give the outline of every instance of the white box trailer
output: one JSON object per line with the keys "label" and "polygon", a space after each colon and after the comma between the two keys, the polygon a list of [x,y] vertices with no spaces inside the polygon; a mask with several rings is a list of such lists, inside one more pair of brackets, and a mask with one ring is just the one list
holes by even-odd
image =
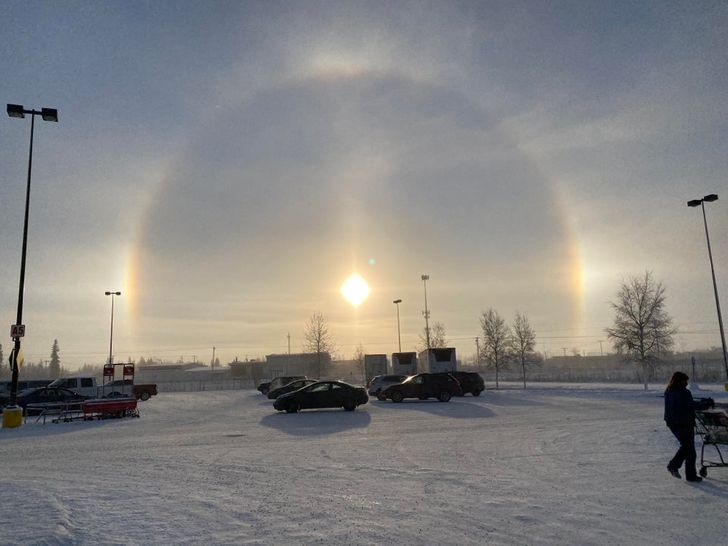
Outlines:
{"label": "white box trailer", "polygon": [[423,373],[442,373],[456,371],[456,352],[455,348],[433,348],[420,352],[418,359],[419,371]]}
{"label": "white box trailer", "polygon": [[419,372],[417,363],[418,361],[416,352],[401,352],[397,353],[392,353],[392,374],[397,375],[414,375]]}
{"label": "white box trailer", "polygon": [[387,358],[386,354],[372,354],[364,356],[365,382],[367,383],[374,377],[378,375],[387,375]]}

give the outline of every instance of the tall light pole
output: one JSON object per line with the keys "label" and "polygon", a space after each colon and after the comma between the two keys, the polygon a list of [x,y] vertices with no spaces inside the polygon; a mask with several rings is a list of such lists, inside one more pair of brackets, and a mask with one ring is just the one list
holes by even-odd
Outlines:
{"label": "tall light pole", "polygon": [[[719,300],[713,262],[706,216],[704,202],[712,202],[718,200],[718,194],[710,194],[705,196],[701,199],[688,201],[687,204],[690,207],[694,207],[701,206],[703,215],[710,265],[716,305],[720,332],[722,345],[722,352],[726,376],[728,379],[728,356],[726,348],[726,343]],[[728,389],[728,382],[725,387]]]}
{"label": "tall light pole", "polygon": [[429,317],[429,311],[427,305],[427,295],[426,284],[429,279],[429,275],[425,274],[420,275],[424,285],[424,293],[425,309],[423,313],[425,318],[426,326],[425,331],[426,335],[426,339],[427,349],[430,350],[430,340]]}
{"label": "tall light pole", "polygon": [[56,109],[43,108],[39,111],[34,109],[26,110],[22,105],[12,104],[7,104],[7,114],[14,118],[25,118],[26,113],[31,116],[31,124],[27,180],[25,210],[20,273],[18,302],[16,323],[11,329],[11,336],[14,341],[14,348],[11,355],[11,366],[12,372],[9,405],[15,407],[17,399],[18,367],[17,361],[21,346],[21,338],[25,333],[25,328],[22,322],[25,273],[29,211],[30,190],[31,182],[34,127],[35,116],[40,115],[44,121],[58,122],[58,114]]}
{"label": "tall light pole", "polygon": [[395,299],[397,300],[393,300],[393,302],[396,306],[397,312],[397,321],[398,339],[398,343],[399,351],[401,354],[401,340],[400,325],[400,321],[399,304],[403,301],[400,299]]}
{"label": "tall light pole", "polygon": [[105,294],[107,296],[111,296],[112,305],[111,306],[111,319],[110,340],[110,344],[108,364],[113,364],[113,335],[114,313],[114,297],[122,295],[120,291],[112,292],[114,291],[106,291]]}

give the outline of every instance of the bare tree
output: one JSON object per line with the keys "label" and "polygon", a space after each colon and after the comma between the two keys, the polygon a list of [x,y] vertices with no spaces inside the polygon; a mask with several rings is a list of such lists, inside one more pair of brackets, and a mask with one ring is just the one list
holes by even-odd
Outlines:
{"label": "bare tree", "polygon": [[365,377],[365,350],[362,344],[360,342],[356,348],[354,353],[352,357],[356,364],[356,368],[364,379]]}
{"label": "bare tree", "polygon": [[[429,336],[430,338],[430,348],[445,348],[448,344],[446,337],[446,327],[440,322],[435,322],[430,328]],[[427,348],[427,328],[425,327],[419,335],[419,343],[418,347],[421,351]]]}
{"label": "bare tree", "polygon": [[511,331],[503,318],[495,310],[491,308],[487,312],[483,312],[480,319],[483,336],[483,343],[482,354],[487,366],[495,369],[496,375],[496,388],[499,388],[499,372],[501,368],[507,367],[513,344]]}
{"label": "bare tree", "polygon": [[632,277],[622,282],[615,302],[610,303],[615,312],[614,327],[605,329],[607,334],[617,352],[636,362],[641,368],[645,390],[647,390],[648,374],[661,352],[669,350],[673,344],[673,335],[678,331],[672,325],[672,320],[665,308],[665,289],[661,282],[655,281],[651,272],[646,271],[644,276]]}
{"label": "bare tree", "polygon": [[317,360],[318,376],[321,377],[321,358],[322,354],[327,352],[331,354],[335,351],[335,347],[332,335],[329,331],[328,320],[322,313],[314,313],[306,323],[304,331],[304,349],[309,352],[317,354]]}
{"label": "bare tree", "polygon": [[536,340],[536,335],[526,315],[518,312],[517,311],[512,328],[513,332],[513,351],[521,366],[524,390],[526,387],[526,369],[540,361],[539,357],[534,351]]}

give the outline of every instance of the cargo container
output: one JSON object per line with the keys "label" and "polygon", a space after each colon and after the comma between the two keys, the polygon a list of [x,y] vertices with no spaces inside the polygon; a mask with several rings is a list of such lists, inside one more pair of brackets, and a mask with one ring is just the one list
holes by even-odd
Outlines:
{"label": "cargo container", "polygon": [[418,373],[417,358],[417,354],[414,352],[401,352],[399,353],[392,353],[392,374],[401,375],[414,375]]}
{"label": "cargo container", "polygon": [[365,382],[367,383],[374,377],[378,375],[383,375],[387,374],[387,358],[386,354],[372,354],[364,356]]}
{"label": "cargo container", "polygon": [[419,371],[422,373],[438,373],[451,372],[456,370],[456,352],[455,348],[432,348],[421,352],[418,358]]}

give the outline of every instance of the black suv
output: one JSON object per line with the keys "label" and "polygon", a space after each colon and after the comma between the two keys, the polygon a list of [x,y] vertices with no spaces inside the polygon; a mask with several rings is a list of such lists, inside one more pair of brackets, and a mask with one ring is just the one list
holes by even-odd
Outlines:
{"label": "black suv", "polygon": [[470,393],[474,396],[479,396],[485,387],[483,378],[478,373],[472,372],[454,371],[450,373],[459,381],[463,394]]}
{"label": "black suv", "polygon": [[390,399],[394,402],[400,402],[405,398],[418,398],[421,400],[425,400],[431,397],[435,397],[442,402],[448,402],[452,396],[460,396],[463,392],[457,379],[448,373],[438,373],[434,374],[426,373],[422,373],[410,377],[400,384],[392,385],[386,388],[382,394],[385,399]]}

